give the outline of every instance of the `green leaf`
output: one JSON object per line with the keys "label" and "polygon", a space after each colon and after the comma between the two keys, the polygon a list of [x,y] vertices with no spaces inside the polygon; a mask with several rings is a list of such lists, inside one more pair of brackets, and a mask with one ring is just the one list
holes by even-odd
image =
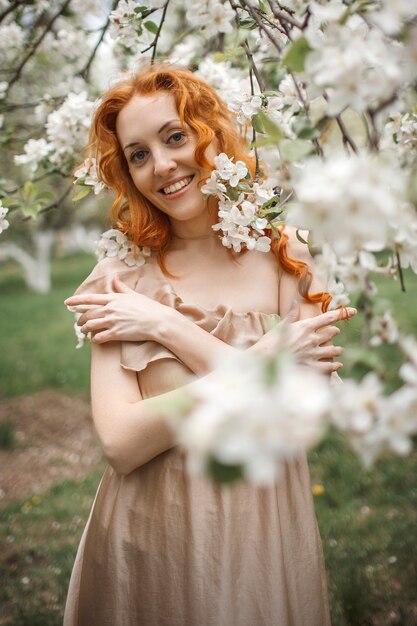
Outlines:
{"label": "green leaf", "polygon": [[89,195],[92,190],[92,187],[86,186],[80,190],[72,200],[74,202],[76,202],[82,199],[88,195]]}
{"label": "green leaf", "polygon": [[293,140],[287,139],[283,139],[280,143],[280,151],[282,156],[285,161],[290,162],[300,161],[301,159],[310,154],[314,151],[314,145],[309,141],[298,139]]}
{"label": "green leaf", "polygon": [[261,124],[264,129],[263,133],[266,133],[271,140],[277,142],[281,140],[284,136],[283,132],[278,125],[274,122],[261,110],[257,115]]}
{"label": "green leaf", "polygon": [[249,193],[251,192],[252,188],[249,184],[242,182],[240,182],[237,186],[236,188],[240,191],[246,192]]}
{"label": "green leaf", "polygon": [[310,119],[306,117],[302,116],[296,116],[291,126],[299,139],[313,139],[318,136],[318,132],[316,130],[313,126]]}
{"label": "green leaf", "polygon": [[263,134],[266,132],[262,123],[260,116],[260,114],[259,113],[252,116],[251,121],[252,126],[257,133],[261,133]]}
{"label": "green leaf", "polygon": [[150,32],[156,35],[157,34],[159,29],[158,25],[151,21],[147,21],[145,22],[144,23],[144,27]]}
{"label": "green leaf", "polygon": [[144,6],[138,6],[133,9],[134,13],[142,13],[148,10],[148,7]]}
{"label": "green leaf", "polygon": [[31,181],[27,181],[24,185],[23,190],[23,196],[25,200],[35,196],[37,192],[37,188],[35,184]]}
{"label": "green leaf", "polygon": [[291,71],[300,72],[304,71],[305,60],[311,49],[308,43],[306,38],[302,36],[292,43],[289,47],[284,57],[283,62]]}
{"label": "green leaf", "polygon": [[267,15],[269,15],[271,14],[271,10],[263,0],[258,0],[258,4],[260,11]]}
{"label": "green leaf", "polygon": [[276,212],[276,205],[279,204],[280,200],[280,196],[278,195],[274,195],[271,199],[267,200],[261,207],[261,209],[262,213],[267,214],[267,213]]}
{"label": "green leaf", "polygon": [[234,48],[228,48],[221,52],[214,52],[213,58],[215,62],[222,62],[232,60],[238,57],[245,55],[245,50],[241,47]]}
{"label": "green leaf", "polygon": [[296,236],[298,240],[302,243],[306,245],[308,245],[308,241],[307,241],[301,237],[302,236],[298,233],[300,232],[298,228],[296,230]]}
{"label": "green leaf", "polygon": [[20,208],[24,216],[27,217],[36,218],[38,214],[42,207],[41,203],[35,202],[31,203],[27,202],[29,203],[22,204]]}
{"label": "green leaf", "polygon": [[241,465],[225,465],[212,458],[208,462],[208,472],[211,477],[218,483],[226,483],[235,481],[239,479],[243,478],[243,473]]}
{"label": "green leaf", "polygon": [[253,30],[253,29],[257,28],[257,22],[254,20],[250,18],[247,18],[239,20],[239,27],[243,29]]}
{"label": "green leaf", "polygon": [[8,198],[5,197],[1,199],[3,206],[10,209],[14,209],[19,207],[20,206],[19,201],[15,198],[8,197]]}
{"label": "green leaf", "polygon": [[49,201],[56,197],[55,196],[51,191],[45,190],[36,194],[36,200],[41,201],[47,200],[48,201]]}

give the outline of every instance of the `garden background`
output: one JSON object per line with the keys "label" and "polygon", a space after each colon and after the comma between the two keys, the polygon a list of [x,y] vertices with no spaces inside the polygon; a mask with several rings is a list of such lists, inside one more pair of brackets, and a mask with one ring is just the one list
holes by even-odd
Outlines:
{"label": "garden background", "polygon": [[[0,382],[1,388],[0,417],[1,469],[0,532],[1,550],[0,579],[1,625],[19,626],[57,626],[62,623],[64,601],[76,549],[104,467],[90,419],[88,398],[89,346],[77,351],[72,318],[62,303],[93,267],[95,260],[91,255],[78,254],[54,259],[52,267],[52,288],[49,294],[33,294],[26,289],[17,264],[1,263],[0,340]],[[416,544],[417,500],[417,452],[401,459],[387,454],[371,471],[366,471],[338,434],[334,434],[310,455],[313,491],[326,560],[334,626],[414,626],[417,622],[417,548]],[[383,284],[384,294],[404,327],[416,333],[417,281],[414,274],[409,273],[406,293],[401,293],[397,283]],[[340,345],[346,346],[344,371],[349,374],[349,354],[359,342],[361,318],[341,326]],[[380,349],[378,366],[393,386],[397,384],[399,354],[389,346]],[[356,374],[361,377],[360,365],[356,365]]]}
{"label": "garden background", "polygon": [[[205,0],[188,7],[175,0],[161,1],[35,0],[28,2],[0,0],[0,115],[2,162],[0,193],[0,626],[58,626],[62,621],[65,598],[75,553],[105,465],[93,427],[89,407],[89,345],[77,351],[73,317],[63,304],[94,266],[93,242],[109,227],[109,197],[95,197],[97,181],[90,170],[78,179],[79,204],[74,204],[70,176],[81,158],[93,102],[119,67],[134,67],[142,50],[148,60],[175,50],[174,59],[201,71],[220,90],[245,84],[248,92],[229,102],[254,140],[280,148],[280,175],[314,153],[330,157],[337,144],[354,159],[357,151],[377,153],[385,127],[404,170],[410,175],[409,193],[416,199],[414,159],[417,136],[415,78],[395,74],[395,55],[402,44],[417,60],[417,29],[415,18],[401,1],[359,2],[290,0],[291,10],[283,13],[278,2]],[[386,451],[369,471],[365,469],[344,438],[334,430],[310,455],[312,486],[326,560],[333,626],[417,626],[417,517],[417,451],[402,458]],[[352,322],[342,323],[337,342],[344,346],[342,376],[360,381],[371,369],[379,375],[388,393],[401,385],[399,372],[404,356],[395,342],[364,349],[364,313],[391,311],[403,334],[417,336],[417,278],[406,263],[401,273],[398,253],[396,281],[373,275],[379,293],[377,302],[367,279],[365,291],[354,292],[351,303],[361,310]],[[327,78],[325,97],[309,100],[303,88],[313,85],[318,76],[313,66],[305,73],[304,61],[320,56],[304,16],[316,10],[317,30],[327,34],[333,29],[345,48],[349,43],[350,18],[365,17],[371,31],[374,8],[379,16],[384,38],[363,38],[364,51],[386,43],[388,55],[367,59],[367,72],[376,58],[383,59],[375,74],[363,74],[358,60],[358,89],[353,96],[345,91],[346,77],[353,69]],[[352,181],[340,197],[340,232],[347,233],[352,219],[342,214]],[[381,216],[366,212],[371,203],[356,214],[372,233]],[[389,107],[403,88],[407,96],[401,101],[400,118],[388,117]],[[374,103],[366,86],[381,87],[380,100]],[[256,80],[268,88],[262,98],[253,91]],[[386,249],[375,254],[380,267],[389,259]],[[402,259],[415,257],[417,245],[411,246]],[[301,79],[288,91],[288,75]],[[352,25],[352,46],[358,46],[357,32]],[[307,35],[291,41],[296,28]],[[285,175],[278,182],[286,198]],[[396,93],[386,98],[389,84]],[[417,229],[409,226],[411,242]],[[269,156],[268,168],[278,162]]]}

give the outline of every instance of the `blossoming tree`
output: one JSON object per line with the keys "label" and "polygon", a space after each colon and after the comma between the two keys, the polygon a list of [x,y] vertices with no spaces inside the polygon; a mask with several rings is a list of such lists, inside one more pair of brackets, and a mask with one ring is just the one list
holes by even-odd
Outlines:
{"label": "blossoming tree", "polygon": [[[283,224],[295,226],[314,256],[316,269],[332,297],[332,307],[347,305],[354,295],[365,312],[363,344],[398,343],[406,360],[400,371],[404,386],[386,397],[380,379],[372,372],[359,382],[348,380],[335,391],[316,375],[301,369],[284,350],[268,363],[243,353],[238,361],[219,365],[226,370],[214,384],[201,381],[197,407],[188,417],[171,418],[183,445],[189,450],[190,467],[205,472],[219,466],[258,481],[271,480],[282,460],[319,440],[329,422],[344,432],[367,465],[387,447],[402,455],[408,452],[417,429],[417,341],[402,335],[389,310],[374,316],[378,297],[374,274],[396,279],[404,290],[404,267],[417,273],[417,189],[416,182],[417,110],[416,105],[417,9],[409,0],[201,0],[188,8],[178,0],[121,0],[106,4],[95,0],[35,1],[30,4],[0,0],[0,54],[4,67],[0,91],[4,145],[14,156],[15,167],[1,182],[0,231],[12,230],[22,215],[35,219],[50,211],[59,211],[70,192],[69,185],[51,198],[47,180],[67,177],[79,161],[95,99],[104,82],[100,68],[106,67],[106,76],[117,80],[118,67],[134,67],[159,57],[192,68],[218,90],[251,142],[257,164],[255,181],[250,180],[245,165],[220,154],[202,192],[219,198],[219,222],[214,226],[224,245],[238,251],[245,248],[267,252]],[[99,245],[100,254],[116,254],[128,262],[146,262],[146,250],[136,250],[116,231],[109,231]],[[104,191],[92,159],[75,172],[76,199]],[[299,385],[312,391],[308,405],[300,402]]]}

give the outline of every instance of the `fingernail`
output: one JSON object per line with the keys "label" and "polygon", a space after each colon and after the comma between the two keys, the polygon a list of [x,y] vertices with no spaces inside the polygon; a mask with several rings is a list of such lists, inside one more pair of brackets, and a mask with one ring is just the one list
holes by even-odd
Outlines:
{"label": "fingernail", "polygon": [[74,313],[78,311],[77,310],[76,307],[67,306],[67,310],[70,312]]}

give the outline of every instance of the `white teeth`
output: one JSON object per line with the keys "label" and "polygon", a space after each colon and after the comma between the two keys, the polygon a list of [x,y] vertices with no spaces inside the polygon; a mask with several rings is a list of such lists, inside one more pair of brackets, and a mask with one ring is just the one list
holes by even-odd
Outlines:
{"label": "white teeth", "polygon": [[163,189],[164,194],[167,195],[175,192],[178,191],[190,183],[192,177],[187,177],[176,183],[172,185],[168,186],[164,188]]}

